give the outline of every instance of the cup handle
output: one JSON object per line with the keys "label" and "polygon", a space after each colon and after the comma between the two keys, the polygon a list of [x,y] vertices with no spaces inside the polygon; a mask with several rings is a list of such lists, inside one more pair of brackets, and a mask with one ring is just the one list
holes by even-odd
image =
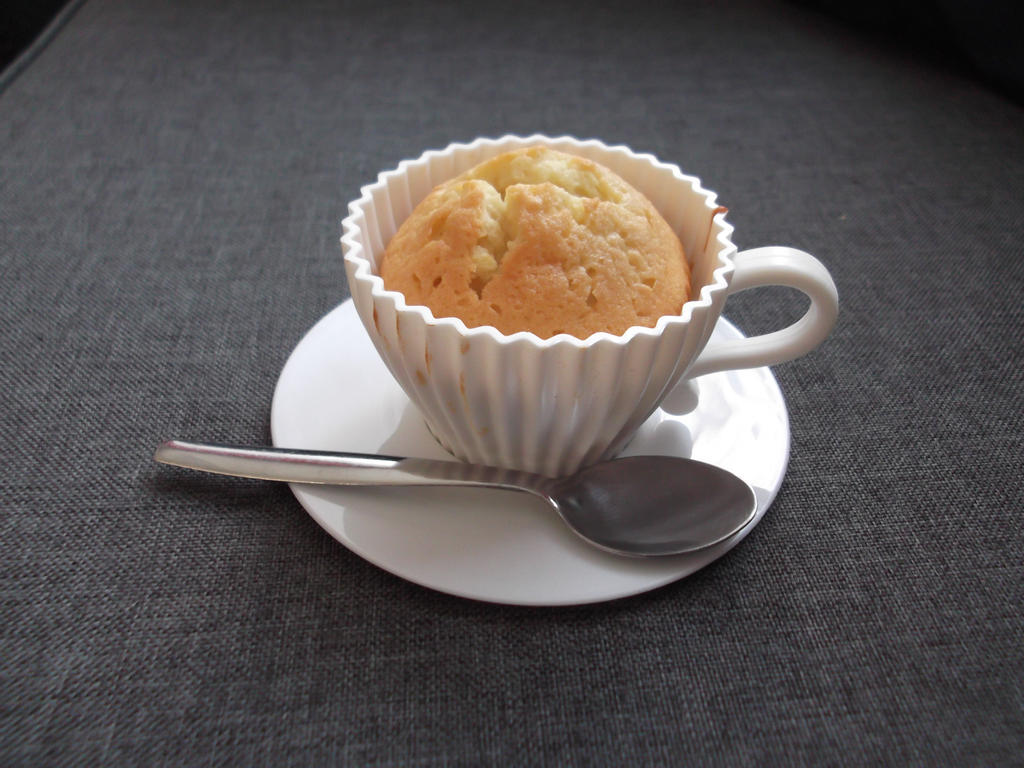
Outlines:
{"label": "cup handle", "polygon": [[825,266],[811,254],[789,247],[769,246],[739,252],[733,258],[736,267],[726,296],[757,287],[773,285],[796,288],[808,296],[812,302],[805,314],[790,326],[777,331],[742,339],[710,342],[684,376],[692,378],[723,370],[760,367],[789,361],[808,353],[824,341],[834,326],[838,313],[838,293],[832,278]]}

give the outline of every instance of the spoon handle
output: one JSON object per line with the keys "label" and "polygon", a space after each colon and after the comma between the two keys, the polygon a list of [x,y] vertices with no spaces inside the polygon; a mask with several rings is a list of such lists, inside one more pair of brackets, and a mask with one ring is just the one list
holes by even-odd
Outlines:
{"label": "spoon handle", "polygon": [[364,454],[272,448],[257,448],[195,443],[173,440],[162,443],[157,449],[154,458],[162,463],[219,474],[284,482],[357,486],[456,486],[493,487],[525,491],[546,497],[540,488],[545,478],[527,473],[456,462]]}

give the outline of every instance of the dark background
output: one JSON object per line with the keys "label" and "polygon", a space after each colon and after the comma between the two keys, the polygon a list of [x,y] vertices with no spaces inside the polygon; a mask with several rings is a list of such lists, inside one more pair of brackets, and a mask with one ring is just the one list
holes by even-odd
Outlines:
{"label": "dark background", "polygon": [[[894,0],[890,2],[850,2],[846,0],[791,0],[800,5],[817,10],[848,25],[862,33],[902,47],[938,65],[956,68],[1018,100],[1024,99],[1024,59],[1022,38],[1024,27],[1019,20],[1021,9],[1008,2],[968,2],[964,0]],[[63,8],[76,5],[78,1],[66,4],[57,0],[7,0],[0,11],[0,68],[4,67],[27,47]],[[588,3],[579,3],[584,13]]]}
{"label": "dark background", "polygon": [[0,67],[4,67],[28,46],[53,18],[65,4],[57,0],[9,0],[0,9]]}

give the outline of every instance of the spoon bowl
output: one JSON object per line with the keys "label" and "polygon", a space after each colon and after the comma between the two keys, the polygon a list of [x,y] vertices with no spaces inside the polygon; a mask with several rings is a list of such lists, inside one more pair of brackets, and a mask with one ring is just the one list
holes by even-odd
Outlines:
{"label": "spoon bowl", "polygon": [[597,463],[550,485],[548,499],[568,526],[589,542],[603,549],[621,554],[648,556],[677,554],[696,551],[724,541],[751,522],[756,514],[756,497],[751,487],[731,473],[714,465],[684,458],[663,456],[633,456]]}
{"label": "spoon bowl", "polygon": [[750,486],[728,471],[696,460],[662,456],[631,456],[597,463],[564,478],[550,478],[530,473],[457,462],[363,454],[268,448],[253,448],[171,441],[159,445],[154,458],[162,463],[226,475],[287,482],[350,486],[446,486],[487,487],[531,493],[551,506],[571,530],[594,546],[616,554],[639,557],[672,555],[698,551],[724,541],[751,523],[756,513],[756,498]]}

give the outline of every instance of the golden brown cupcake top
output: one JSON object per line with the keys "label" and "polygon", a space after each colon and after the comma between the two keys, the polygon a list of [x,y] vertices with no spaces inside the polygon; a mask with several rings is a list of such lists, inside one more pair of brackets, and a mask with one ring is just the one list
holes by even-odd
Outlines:
{"label": "golden brown cupcake top", "polygon": [[436,317],[458,317],[469,327],[489,325],[506,334],[529,330],[543,339],[564,332],[583,339],[600,330],[619,336],[632,326],[653,326],[662,315],[678,314],[689,295],[689,268],[678,238],[648,199],[612,171],[589,160],[538,146],[502,154],[435,188],[415,209],[389,243],[379,269],[386,288],[403,293],[408,304],[427,306]]}

